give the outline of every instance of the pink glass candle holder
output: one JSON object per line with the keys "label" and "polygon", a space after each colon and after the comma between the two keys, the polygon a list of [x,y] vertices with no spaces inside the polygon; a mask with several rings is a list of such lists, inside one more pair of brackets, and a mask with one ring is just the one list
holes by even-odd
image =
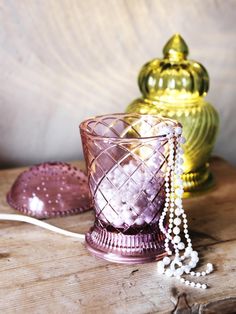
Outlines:
{"label": "pink glass candle holder", "polygon": [[158,116],[154,116],[134,114],[112,114],[89,119],[81,123],[80,130],[87,169],[89,186],[93,201],[93,205],[95,212],[95,224],[86,235],[86,243],[88,250],[97,256],[112,261],[122,263],[139,263],[151,261],[161,258],[166,254],[164,248],[164,236],[159,229],[158,223],[165,203],[165,175],[169,153],[168,126],[174,127],[178,125],[175,121]]}

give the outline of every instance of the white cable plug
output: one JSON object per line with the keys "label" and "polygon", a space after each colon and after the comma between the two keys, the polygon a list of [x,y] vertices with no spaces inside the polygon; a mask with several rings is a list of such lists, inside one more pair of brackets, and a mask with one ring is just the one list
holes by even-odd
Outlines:
{"label": "white cable plug", "polygon": [[40,227],[51,231],[56,233],[64,235],[69,237],[73,237],[83,241],[85,240],[85,236],[84,234],[76,233],[62,229],[58,227],[52,225],[42,221],[28,216],[15,214],[0,214],[0,220],[9,221],[14,221],[23,222],[35,225]]}

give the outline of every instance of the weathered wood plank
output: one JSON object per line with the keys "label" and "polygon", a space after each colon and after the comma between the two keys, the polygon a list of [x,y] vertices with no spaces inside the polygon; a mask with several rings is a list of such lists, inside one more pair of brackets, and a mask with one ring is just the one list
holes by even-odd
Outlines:
{"label": "weathered wood plank", "polygon": [[[156,271],[156,263],[140,265],[119,265],[96,259],[89,254],[81,243],[76,240],[57,235],[34,226],[21,223],[5,222],[0,222],[0,313],[7,313],[154,313],[169,313],[175,309],[176,313],[181,313],[176,306],[179,294],[186,293],[187,303],[194,313],[214,313],[216,307],[228,309],[235,305],[236,289],[235,277],[236,263],[236,234],[235,223],[236,213],[235,209],[236,195],[236,170],[226,162],[215,158],[211,166],[217,181],[217,187],[208,193],[193,199],[185,200],[185,205],[189,213],[189,223],[195,247],[197,247],[204,262],[210,261],[216,265],[217,271],[204,279],[212,287],[205,291],[189,288],[180,284],[175,280],[158,275]],[[61,218],[49,219],[51,223],[69,230],[80,232],[85,232],[92,223],[94,215],[90,212],[80,215]],[[16,176],[22,169],[0,171],[0,212],[10,213],[14,211],[6,204],[5,195]]]}

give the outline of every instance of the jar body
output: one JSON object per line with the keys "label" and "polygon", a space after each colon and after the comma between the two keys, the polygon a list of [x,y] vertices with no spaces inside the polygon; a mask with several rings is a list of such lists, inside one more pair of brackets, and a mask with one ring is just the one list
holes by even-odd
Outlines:
{"label": "jar body", "polygon": [[144,114],[157,114],[179,121],[183,126],[183,132],[186,142],[184,145],[184,163],[183,167],[184,171],[183,177],[184,185],[185,197],[187,197],[207,189],[213,185],[213,179],[209,169],[208,161],[214,146],[216,138],[219,122],[218,114],[214,107],[203,99],[199,97],[196,101],[168,103],[161,101],[153,101],[141,98],[134,101],[127,107],[127,112],[136,112]]}
{"label": "jar body", "polygon": [[164,135],[158,135],[159,131],[166,129],[166,121],[175,125],[180,125],[173,121],[155,116],[131,114],[115,114],[89,119],[82,123],[80,127],[84,153],[88,174],[88,181],[95,213],[95,223],[86,236],[86,246],[96,256],[112,261],[123,263],[141,263],[156,260],[166,254],[164,247],[164,236],[159,227],[159,220],[165,204],[165,176],[170,150],[168,138]]}

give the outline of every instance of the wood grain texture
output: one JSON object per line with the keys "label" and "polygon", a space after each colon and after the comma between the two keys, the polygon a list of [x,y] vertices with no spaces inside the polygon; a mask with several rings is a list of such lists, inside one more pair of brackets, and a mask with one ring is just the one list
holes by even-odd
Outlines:
{"label": "wood grain texture", "polygon": [[[180,313],[180,306],[186,303],[193,313],[221,313],[228,314],[234,308],[236,295],[236,232],[235,225],[236,213],[235,209],[236,197],[236,169],[220,159],[215,159],[212,163],[212,169],[217,181],[217,187],[207,194],[185,201],[185,206],[189,215],[190,234],[192,235],[194,247],[197,248],[204,263],[211,262],[215,265],[217,271],[203,279],[212,287],[204,291],[190,288],[180,284],[175,280],[157,274],[156,263],[152,263],[141,265],[119,265],[96,259],[87,252],[83,245],[76,240],[51,233],[34,226],[21,223],[5,222],[0,222],[0,313],[31,313],[130,313],[169,313],[173,311]],[[90,211],[80,215],[61,218],[49,219],[50,223],[73,231],[84,232],[92,225],[93,215]],[[0,171],[0,212],[11,213],[15,212],[6,204],[5,196],[11,185],[22,169]],[[183,293],[187,294],[185,303],[177,301]],[[226,312],[219,312],[223,308]]]}
{"label": "wood grain texture", "polygon": [[70,160],[82,157],[82,152],[79,140],[78,124],[86,117],[110,112],[122,112],[129,102],[139,96],[136,78],[140,67],[147,61],[162,54],[161,50],[164,44],[173,33],[180,32],[186,40],[190,49],[190,57],[203,63],[209,71],[211,79],[211,87],[209,98],[220,112],[221,118],[221,130],[215,151],[235,163],[236,142],[234,117],[236,113],[235,101],[236,95],[235,83],[236,77],[236,43],[235,39],[236,31],[235,14],[236,4],[234,0],[221,1],[215,0],[149,0],[85,0],[20,0],[1,0],[0,5],[0,65],[1,69],[0,84],[0,167],[29,164],[49,160]]}

